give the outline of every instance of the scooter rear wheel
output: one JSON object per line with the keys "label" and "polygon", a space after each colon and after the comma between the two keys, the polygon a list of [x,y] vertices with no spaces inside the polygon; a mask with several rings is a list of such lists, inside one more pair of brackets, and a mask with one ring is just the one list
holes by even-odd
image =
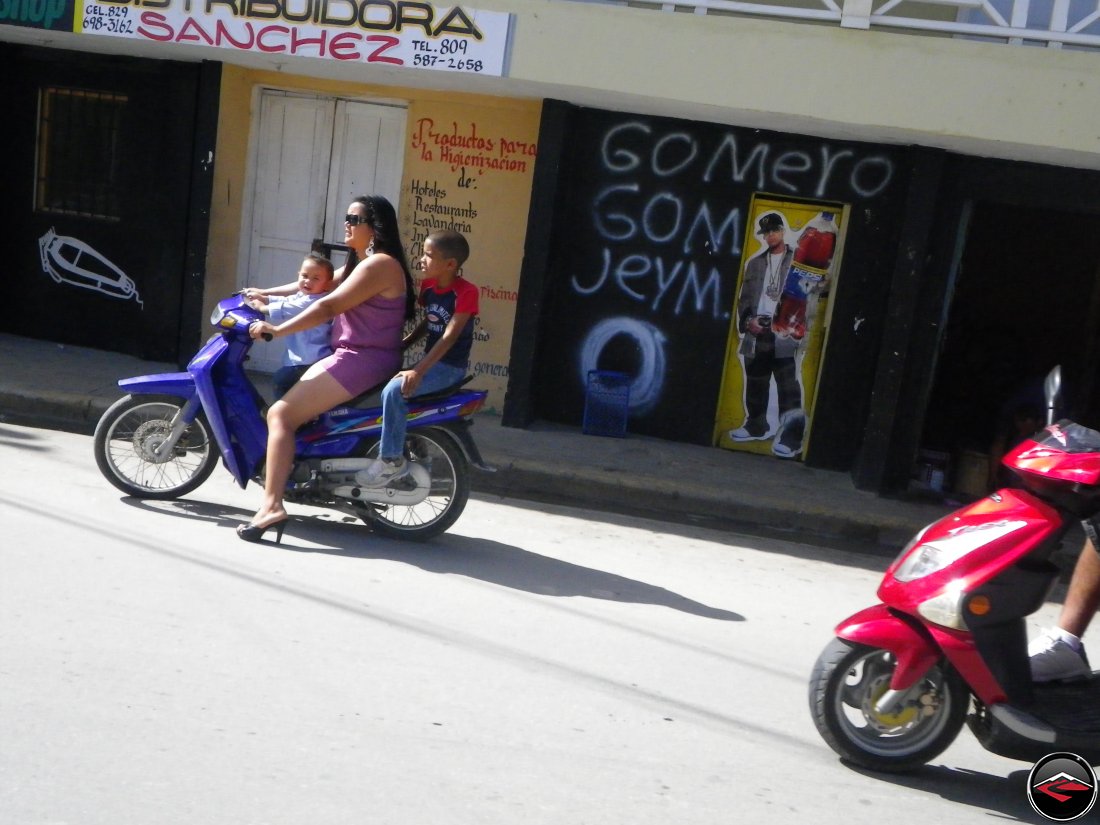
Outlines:
{"label": "scooter rear wheel", "polygon": [[956,737],[964,722],[969,704],[969,690],[957,674],[945,661],[935,665],[921,679],[919,688],[898,707],[885,714],[874,706],[887,689],[896,664],[893,655],[887,651],[835,639],[820,655],[814,668],[809,687],[810,710],[817,730],[834,751],[846,760],[871,770],[897,772],[919,767],[944,751]]}
{"label": "scooter rear wheel", "polygon": [[[421,429],[409,431],[406,441],[406,453],[411,461],[416,462],[427,470],[430,477],[430,491],[422,501],[414,505],[401,505],[371,504],[362,519],[379,533],[395,538],[417,540],[426,540],[444,532],[459,518],[467,502],[470,489],[469,466],[464,454],[449,436],[439,430]],[[374,444],[368,452],[368,457],[375,458],[378,454],[378,444]]]}
{"label": "scooter rear wheel", "polygon": [[217,464],[219,453],[205,419],[201,414],[184,430],[173,448],[164,455],[157,455],[156,451],[171,431],[173,419],[183,407],[184,399],[168,396],[139,395],[122,397],[104,413],[97,425],[94,437],[94,450],[98,467],[109,482],[124,493],[142,499],[170,500],[191,492],[207,479]]}

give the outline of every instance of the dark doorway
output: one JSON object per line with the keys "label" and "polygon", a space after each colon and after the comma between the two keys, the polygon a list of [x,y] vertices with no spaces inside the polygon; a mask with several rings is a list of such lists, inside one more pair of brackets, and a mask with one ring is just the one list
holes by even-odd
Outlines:
{"label": "dark doorway", "polygon": [[959,491],[980,494],[983,478],[975,478],[974,460],[982,461],[992,452],[996,467],[996,438],[1012,428],[1012,417],[1041,402],[1041,378],[1054,364],[1062,364],[1068,407],[1063,413],[1093,427],[1100,423],[1100,401],[1095,376],[1100,338],[1100,215],[975,202],[964,214],[964,244],[954,270],[944,329],[921,442],[923,461],[933,452],[941,454],[949,466],[948,481]]}

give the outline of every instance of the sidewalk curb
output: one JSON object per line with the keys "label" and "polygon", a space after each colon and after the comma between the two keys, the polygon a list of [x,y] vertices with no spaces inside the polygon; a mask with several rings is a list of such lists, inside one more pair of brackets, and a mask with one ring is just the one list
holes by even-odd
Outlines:
{"label": "sidewalk curb", "polygon": [[727,497],[709,496],[697,490],[683,492],[672,482],[654,484],[623,474],[579,471],[553,472],[533,461],[494,461],[494,456],[486,454],[487,463],[496,467],[495,473],[472,470],[472,488],[478,493],[571,506],[592,508],[629,515],[683,522],[737,532],[762,533],[820,543],[822,539],[852,544],[854,549],[879,553],[894,553],[909,539],[914,531],[912,523],[903,521],[868,520],[866,512],[850,518],[820,506],[792,509],[789,501],[770,502],[757,499],[750,502],[731,502]]}
{"label": "sidewalk curb", "polygon": [[99,418],[121,394],[112,398],[90,397],[57,392],[44,392],[34,397],[0,390],[0,421],[22,425],[55,429],[87,435],[93,434]]}

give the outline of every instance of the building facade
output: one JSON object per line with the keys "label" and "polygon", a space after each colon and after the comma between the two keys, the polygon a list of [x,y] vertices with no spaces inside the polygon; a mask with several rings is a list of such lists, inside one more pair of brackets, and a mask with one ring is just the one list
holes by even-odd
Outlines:
{"label": "building facade", "polygon": [[[203,319],[215,300],[243,286],[285,283],[311,246],[339,240],[345,206],[353,196],[377,191],[395,201],[411,259],[433,228],[458,228],[474,247],[466,273],[482,292],[472,369],[506,424],[524,426],[537,418],[580,424],[589,371],[617,370],[631,382],[629,430],[662,438],[766,453],[852,473],[858,485],[886,493],[903,489],[924,456],[982,455],[1018,384],[1058,362],[1067,369],[1076,414],[1087,423],[1100,411],[1096,374],[1100,260],[1100,134],[1094,114],[1100,88],[1090,20],[1020,36],[1030,22],[1010,13],[996,31],[941,5],[920,21],[793,5],[764,20],[747,14],[761,7],[708,3],[709,15],[556,0],[502,0],[479,9],[418,3],[251,4],[75,4],[51,11],[0,20],[0,53],[19,79],[9,90],[5,251],[28,279],[1,331],[182,362],[205,333]],[[780,255],[768,259],[763,228],[778,219],[792,259],[804,256],[809,225],[825,218],[837,231],[824,268],[809,270],[804,335],[777,335],[776,356],[793,358],[797,388],[771,364],[770,343],[746,327],[746,317],[781,317]],[[768,438],[735,439],[751,416],[751,384],[769,397]],[[769,302],[751,291],[752,271],[772,261],[776,292]],[[801,419],[797,452],[779,452],[779,428]],[[257,347],[255,365],[270,368],[280,353]],[[782,18],[797,17],[841,24],[808,26]],[[923,34],[891,34],[884,27],[925,29]],[[992,34],[1002,42],[963,38]]]}

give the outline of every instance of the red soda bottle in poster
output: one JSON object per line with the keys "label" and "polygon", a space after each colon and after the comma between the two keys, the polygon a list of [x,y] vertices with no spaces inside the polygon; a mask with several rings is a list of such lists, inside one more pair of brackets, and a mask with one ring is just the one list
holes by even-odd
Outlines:
{"label": "red soda bottle in poster", "polygon": [[773,321],[772,328],[775,333],[801,340],[806,332],[806,312],[807,298],[811,291],[825,280],[835,251],[838,230],[832,212],[821,213],[808,223],[801,235],[785,280],[780,300]]}

